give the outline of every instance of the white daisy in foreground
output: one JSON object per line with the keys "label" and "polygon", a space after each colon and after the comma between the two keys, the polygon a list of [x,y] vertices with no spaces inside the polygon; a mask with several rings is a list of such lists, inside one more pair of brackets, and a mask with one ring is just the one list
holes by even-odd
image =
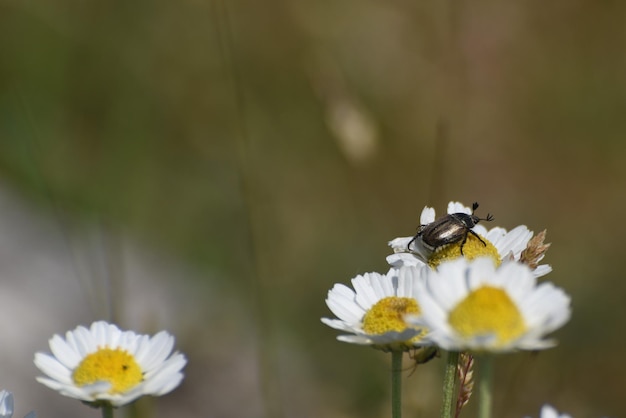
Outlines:
{"label": "white daisy in foreground", "polygon": [[[524,261],[522,254],[526,250],[533,235],[526,226],[520,225],[509,231],[500,227],[487,229],[484,223],[479,223],[470,229],[480,237],[480,239],[471,233],[467,234],[467,240],[463,246],[464,257],[471,259],[486,256],[493,257],[498,263],[507,260]],[[387,260],[392,266],[397,267],[425,263],[435,267],[442,262],[461,257],[460,251],[461,242],[439,248],[434,252],[425,247],[420,239],[414,239],[414,237],[400,237],[388,242],[395,254],[388,256]],[[548,265],[536,265],[544,256],[547,245],[533,262],[533,273],[537,278],[547,274],[553,269]],[[446,214],[461,213],[471,215],[473,210],[458,202],[449,202]],[[424,207],[420,217],[420,225],[428,225],[436,220],[434,208]]]}
{"label": "white daisy in foreground", "polygon": [[373,346],[386,351],[404,351],[424,344],[420,341],[423,333],[422,327],[409,326],[403,319],[406,314],[420,315],[421,310],[416,301],[418,283],[423,280],[428,268],[404,267],[400,269],[391,269],[385,276],[378,273],[366,273],[352,279],[354,290],[342,284],[337,284],[329,291],[326,301],[329,308],[339,319],[322,318],[322,323],[350,334],[337,336],[339,341]]}
{"label": "white daisy in foreground", "polygon": [[[544,405],[541,410],[540,417],[541,418],[572,418],[570,415],[566,414],[559,414],[557,410],[551,406],[549,405]],[[531,417],[527,417],[525,418],[529,418]]]}
{"label": "white daisy in foreground", "polygon": [[57,335],[53,336],[49,342],[52,354],[36,352],[34,361],[36,365],[47,377],[37,377],[39,382],[67,396],[98,406],[122,406],[144,395],[162,396],[177,387],[183,378],[182,369],[186,363],[185,356],[176,352],[172,353],[175,338],[163,330],[152,337],[135,333],[131,331],[122,331],[116,326],[103,321],[93,323],[89,329],[79,325],[75,330],[66,332],[65,339]]}
{"label": "white daisy in foreground", "polygon": [[544,335],[557,329],[567,322],[570,316],[570,298],[562,290],[547,282],[537,285],[536,278],[528,267],[516,262],[505,262],[497,268],[489,258],[482,258],[471,261],[461,258],[440,265],[437,270],[430,270],[426,280],[417,283],[416,296],[421,309],[421,317],[406,318],[408,323],[429,328],[430,333],[424,338],[449,351],[502,352],[520,349],[535,350],[548,348],[555,345],[554,341],[541,339]]}

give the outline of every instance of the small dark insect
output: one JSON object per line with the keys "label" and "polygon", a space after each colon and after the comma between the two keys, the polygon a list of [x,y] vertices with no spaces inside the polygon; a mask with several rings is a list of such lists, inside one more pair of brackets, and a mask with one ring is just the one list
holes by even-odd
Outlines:
{"label": "small dark insect", "polygon": [[480,218],[473,213],[478,208],[479,204],[475,201],[472,206],[472,214],[460,213],[454,213],[446,215],[428,224],[419,226],[417,233],[406,247],[408,251],[410,244],[420,237],[425,247],[432,251],[439,247],[461,241],[460,252],[463,256],[463,247],[466,242],[468,234],[472,234],[477,238],[486,246],[486,243],[482,240],[478,234],[471,230],[480,221],[491,221],[495,218],[489,213],[486,218]]}
{"label": "small dark insect", "polygon": [[417,348],[410,352],[409,353],[409,358],[415,362],[410,373],[409,372],[409,376],[413,374],[417,369],[420,364],[424,364],[435,358],[440,356],[439,349],[433,346],[424,346],[426,347]]}

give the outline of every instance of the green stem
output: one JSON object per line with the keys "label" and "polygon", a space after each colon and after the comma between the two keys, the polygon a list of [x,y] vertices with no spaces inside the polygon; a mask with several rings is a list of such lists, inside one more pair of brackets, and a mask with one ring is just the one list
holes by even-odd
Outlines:
{"label": "green stem", "polygon": [[401,418],[401,375],[402,369],[403,351],[391,351],[392,358],[391,377],[391,396],[392,418]]}
{"label": "green stem", "polygon": [[492,414],[492,403],[493,395],[492,397],[493,383],[493,356],[485,355],[478,359],[478,406],[478,418],[491,418]]}
{"label": "green stem", "polygon": [[114,414],[113,413],[113,406],[109,404],[105,405],[104,404],[101,408],[102,412],[102,418],[113,418]]}
{"label": "green stem", "polygon": [[446,365],[444,374],[443,387],[443,401],[441,411],[441,418],[452,418],[452,412],[456,403],[455,400],[455,392],[456,384],[457,368],[459,357],[459,352],[453,351],[448,352]]}

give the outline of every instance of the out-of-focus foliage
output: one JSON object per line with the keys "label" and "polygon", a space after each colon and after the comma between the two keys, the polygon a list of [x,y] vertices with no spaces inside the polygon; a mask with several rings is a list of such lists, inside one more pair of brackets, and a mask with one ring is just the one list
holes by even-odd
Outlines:
{"label": "out-of-focus foliage", "polygon": [[[572,293],[574,317],[558,335],[560,347],[536,356],[525,354],[503,356],[498,363],[497,416],[516,417],[531,414],[547,401],[577,417],[621,414],[621,378],[626,372],[622,358],[625,284],[620,263],[626,226],[622,214],[626,201],[626,46],[625,6],[619,3],[583,1],[475,3],[343,1],[258,2],[248,1],[6,1],[0,3],[0,171],[2,181],[67,228],[88,224],[111,224],[150,247],[190,263],[209,286],[215,314],[229,317],[218,330],[207,326],[221,321],[199,317],[182,338],[190,355],[190,379],[170,402],[186,410],[176,416],[261,417],[264,410],[285,417],[376,417],[386,414],[388,358],[374,351],[335,342],[335,332],[320,325],[319,317],[330,315],[323,302],[328,288],[365,271],[386,271],[387,240],[414,232],[425,204],[443,210],[448,200],[479,201],[500,226],[511,228],[523,222],[537,232],[547,227],[551,247],[546,259],[555,270],[548,278]],[[438,412],[441,360],[420,367],[406,382],[407,416],[433,416]],[[220,390],[221,379],[250,388],[270,406],[246,409],[237,393],[207,402],[195,394]],[[220,362],[224,355],[249,365],[249,374],[234,374]],[[242,346],[223,347],[219,334],[228,334]],[[198,333],[211,344],[194,347]],[[198,286],[195,282],[178,281],[177,286]],[[20,379],[33,379],[28,369]]]}

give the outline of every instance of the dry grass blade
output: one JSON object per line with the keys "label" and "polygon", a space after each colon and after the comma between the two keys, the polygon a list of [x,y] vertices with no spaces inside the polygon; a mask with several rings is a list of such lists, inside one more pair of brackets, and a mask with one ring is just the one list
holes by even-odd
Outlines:
{"label": "dry grass blade", "polygon": [[459,362],[457,368],[457,372],[458,374],[460,387],[456,405],[455,418],[458,418],[463,407],[468,403],[473,392],[474,383],[473,376],[473,371],[474,359],[472,355],[466,352],[464,353],[460,353]]}
{"label": "dry grass blade", "polygon": [[521,262],[528,265],[531,269],[535,269],[538,265],[539,261],[545,256],[545,252],[547,251],[551,244],[549,243],[545,244],[544,242],[546,235],[547,230],[543,230],[529,241],[526,248],[522,251],[520,259]]}

